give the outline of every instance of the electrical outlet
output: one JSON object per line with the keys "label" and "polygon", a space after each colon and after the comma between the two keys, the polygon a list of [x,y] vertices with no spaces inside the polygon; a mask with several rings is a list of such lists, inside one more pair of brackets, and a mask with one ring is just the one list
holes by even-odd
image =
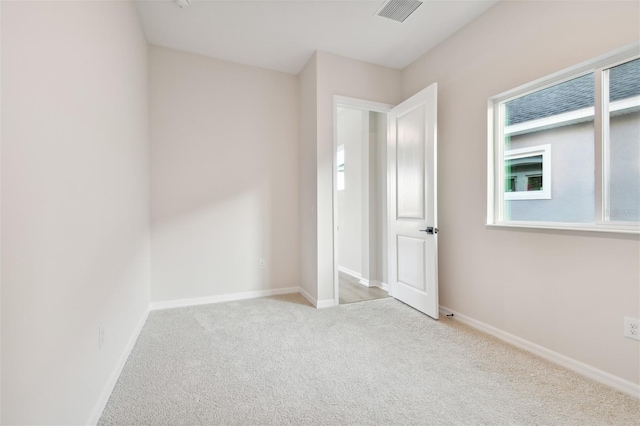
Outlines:
{"label": "electrical outlet", "polygon": [[266,261],[263,259],[262,258],[259,262],[259,268],[261,269],[265,269],[266,265]]}
{"label": "electrical outlet", "polygon": [[103,326],[99,326],[98,335],[99,333],[98,348],[98,349],[102,349],[105,339],[105,331]]}
{"label": "electrical outlet", "polygon": [[633,339],[640,341],[640,320],[628,317],[624,317],[624,336]]}

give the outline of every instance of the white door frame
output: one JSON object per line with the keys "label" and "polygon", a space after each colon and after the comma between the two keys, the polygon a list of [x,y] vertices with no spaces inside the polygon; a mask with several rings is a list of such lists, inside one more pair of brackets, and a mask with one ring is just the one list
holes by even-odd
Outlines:
{"label": "white door frame", "polygon": [[[332,182],[333,194],[332,199],[333,215],[332,220],[333,236],[333,270],[334,292],[334,302],[335,306],[339,306],[339,282],[338,259],[338,231],[337,227],[338,221],[337,190],[337,184],[336,180],[337,172],[337,111],[338,107],[344,107],[377,112],[387,114],[393,107],[393,105],[371,101],[335,95],[333,96],[333,137],[332,160]],[[384,207],[386,210],[388,204],[385,199]],[[388,187],[386,192],[388,196]]]}

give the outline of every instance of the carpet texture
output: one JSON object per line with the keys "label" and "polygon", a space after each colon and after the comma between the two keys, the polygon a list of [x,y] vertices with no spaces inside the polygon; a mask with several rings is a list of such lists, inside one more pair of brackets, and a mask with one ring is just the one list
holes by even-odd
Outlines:
{"label": "carpet texture", "polygon": [[100,421],[100,425],[250,425],[254,424],[337,425],[348,424],[404,425],[421,424],[444,425],[637,425],[640,420],[640,401],[594,382],[449,319],[434,321],[394,299],[382,299],[320,310],[313,309],[300,295],[282,296],[152,312],[126,365]]}

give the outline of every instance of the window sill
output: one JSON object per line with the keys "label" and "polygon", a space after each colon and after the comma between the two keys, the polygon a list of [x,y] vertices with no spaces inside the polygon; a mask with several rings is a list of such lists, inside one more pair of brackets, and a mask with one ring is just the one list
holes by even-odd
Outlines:
{"label": "window sill", "polygon": [[602,225],[571,223],[562,224],[558,223],[543,223],[521,222],[502,222],[498,223],[487,223],[486,228],[500,228],[507,229],[511,228],[520,229],[538,229],[547,230],[570,231],[581,231],[605,233],[627,234],[640,235],[640,225]]}

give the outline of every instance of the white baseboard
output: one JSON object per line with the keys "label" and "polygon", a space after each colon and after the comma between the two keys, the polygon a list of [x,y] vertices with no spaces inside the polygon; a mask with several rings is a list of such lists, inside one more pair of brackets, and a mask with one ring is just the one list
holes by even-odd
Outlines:
{"label": "white baseboard", "polygon": [[338,271],[343,273],[343,274],[347,275],[349,280],[364,286],[366,287],[370,287],[374,286],[373,281],[362,277],[361,273],[354,271],[342,266],[338,266]]}
{"label": "white baseboard", "polygon": [[362,279],[362,277],[361,273],[355,271],[350,269],[343,266],[338,266],[338,271],[343,273],[347,275],[357,281],[361,279]]}
{"label": "white baseboard", "polygon": [[115,386],[125,365],[146,322],[150,312],[148,307],[134,330],[108,380],[104,387],[102,392],[86,424],[89,425],[97,425],[107,404]]}
{"label": "white baseboard", "polygon": [[364,286],[367,287],[371,287],[370,281],[364,278],[361,278],[358,282],[359,284]]}
{"label": "white baseboard", "polygon": [[237,293],[211,296],[196,298],[183,299],[155,302],[151,303],[150,310],[158,310],[182,307],[193,306],[241,300],[257,298],[284,294],[299,293],[299,287],[289,287],[285,288],[264,290]]}
{"label": "white baseboard", "polygon": [[380,288],[385,291],[389,292],[389,288],[388,284],[385,283],[380,281],[374,280],[376,281],[370,281],[370,287],[376,287]]}
{"label": "white baseboard", "polygon": [[334,299],[318,300],[309,294],[305,289],[299,288],[299,293],[316,308],[319,309],[325,308],[332,307],[336,306]]}
{"label": "white baseboard", "polygon": [[317,305],[316,303],[316,308],[320,309],[334,307],[336,306],[335,300],[333,299],[327,299],[323,300],[318,300]]}
{"label": "white baseboard", "polygon": [[317,307],[317,299],[316,299],[310,295],[307,291],[302,288],[299,288],[299,292],[312,306]]}
{"label": "white baseboard", "polygon": [[459,313],[443,306],[440,306],[440,312],[445,315],[454,314],[453,318],[480,331],[493,336],[507,343],[532,353],[561,366],[636,398],[640,398],[640,386],[634,383],[611,374],[542,346],[519,337]]}

